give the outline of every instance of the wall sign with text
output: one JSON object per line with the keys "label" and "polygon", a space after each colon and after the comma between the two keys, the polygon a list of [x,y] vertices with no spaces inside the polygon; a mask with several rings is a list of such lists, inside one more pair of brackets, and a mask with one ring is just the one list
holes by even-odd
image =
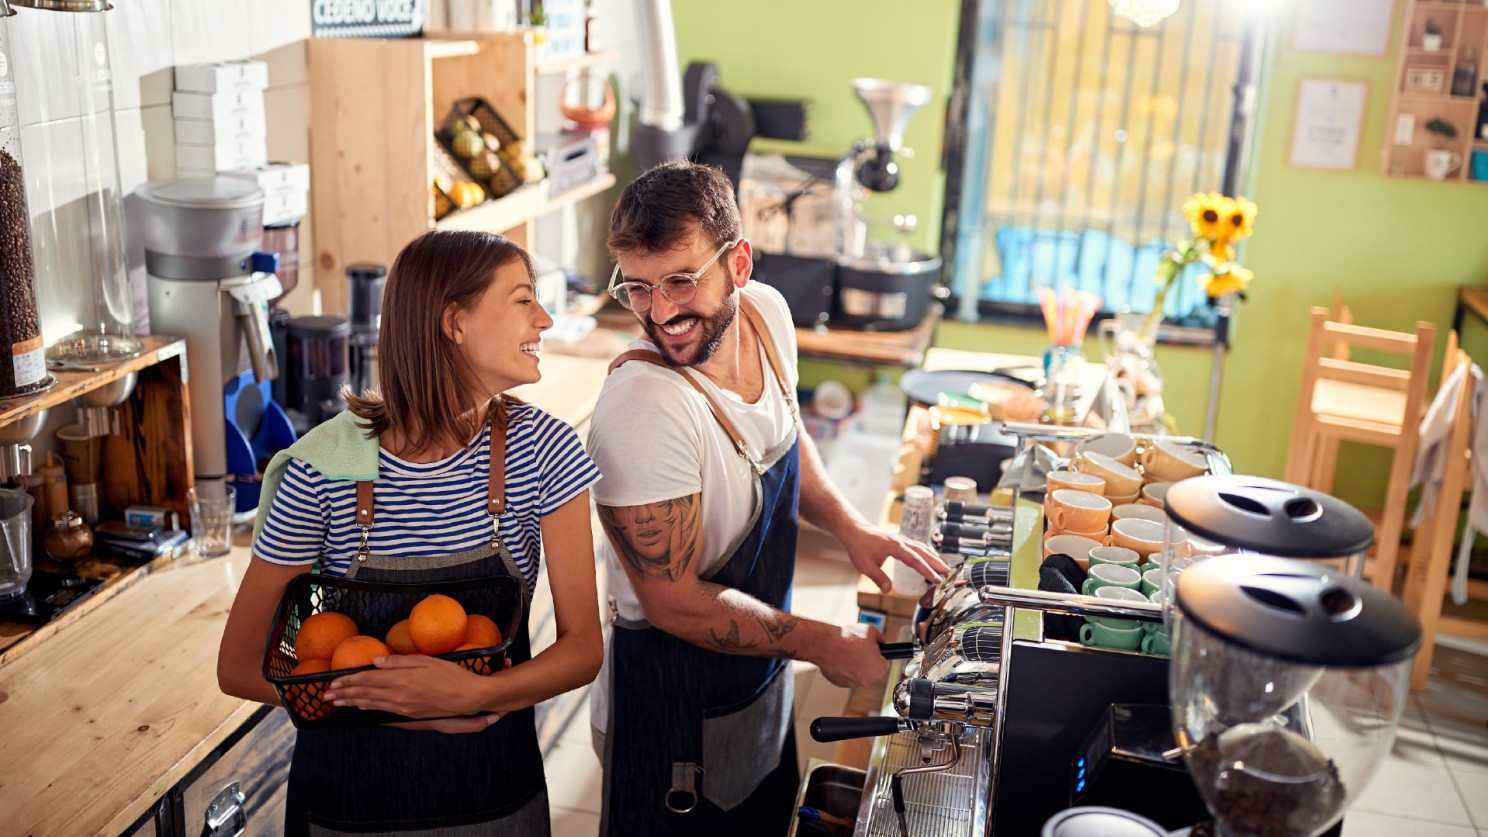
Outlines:
{"label": "wall sign with text", "polygon": [[415,36],[422,32],[426,18],[426,0],[311,0],[312,37],[394,38]]}
{"label": "wall sign with text", "polygon": [[1367,99],[1368,88],[1366,82],[1326,79],[1301,79],[1299,86],[1289,162],[1292,166],[1350,171],[1355,168],[1360,135]]}

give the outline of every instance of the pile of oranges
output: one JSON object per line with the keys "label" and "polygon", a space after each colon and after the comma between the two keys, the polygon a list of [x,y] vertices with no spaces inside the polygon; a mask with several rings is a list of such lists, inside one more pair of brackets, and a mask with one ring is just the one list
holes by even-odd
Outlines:
{"label": "pile of oranges", "polygon": [[[434,655],[487,648],[501,644],[502,634],[496,623],[487,616],[467,613],[458,601],[441,593],[425,597],[414,606],[408,618],[394,624],[382,639],[362,634],[353,619],[343,613],[324,611],[310,616],[301,623],[294,640],[294,651],[298,664],[288,673],[292,676],[371,666],[376,657],[398,654],[421,654]],[[320,701],[325,683],[305,683],[290,691],[304,693],[293,695],[301,717],[311,720],[325,717],[331,709]],[[491,669],[483,657],[460,661],[461,665],[479,674],[491,674]]]}

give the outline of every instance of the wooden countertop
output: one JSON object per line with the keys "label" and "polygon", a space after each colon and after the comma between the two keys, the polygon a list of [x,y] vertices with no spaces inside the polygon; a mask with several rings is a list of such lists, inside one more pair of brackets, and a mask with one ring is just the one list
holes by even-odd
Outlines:
{"label": "wooden countertop", "polygon": [[[11,656],[0,666],[0,823],[0,834],[51,835],[116,834],[133,823],[246,721],[260,705],[221,694],[215,672],[218,645],[237,586],[251,556],[247,546],[237,546],[226,557],[197,562],[182,559],[130,578],[127,585],[80,617],[26,643],[24,653]],[[547,355],[542,359],[543,381],[516,390],[516,394],[576,426],[591,416],[609,359]]]}

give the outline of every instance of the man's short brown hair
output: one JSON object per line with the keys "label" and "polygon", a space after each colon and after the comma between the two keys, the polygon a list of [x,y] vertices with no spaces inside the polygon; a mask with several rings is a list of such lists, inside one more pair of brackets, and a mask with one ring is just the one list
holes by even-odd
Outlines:
{"label": "man's short brown hair", "polygon": [[694,222],[715,248],[741,237],[741,221],[732,183],[719,169],[683,160],[667,162],[651,168],[624,188],[612,215],[607,243],[611,255],[630,252],[654,253],[681,246]]}

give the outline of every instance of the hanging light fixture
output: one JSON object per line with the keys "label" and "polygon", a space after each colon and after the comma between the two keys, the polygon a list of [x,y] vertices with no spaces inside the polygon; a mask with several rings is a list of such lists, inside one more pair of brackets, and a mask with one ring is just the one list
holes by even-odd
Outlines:
{"label": "hanging light fixture", "polygon": [[1148,27],[1170,16],[1178,9],[1179,0],[1108,0],[1110,6],[1117,13],[1129,19],[1141,27]]}

